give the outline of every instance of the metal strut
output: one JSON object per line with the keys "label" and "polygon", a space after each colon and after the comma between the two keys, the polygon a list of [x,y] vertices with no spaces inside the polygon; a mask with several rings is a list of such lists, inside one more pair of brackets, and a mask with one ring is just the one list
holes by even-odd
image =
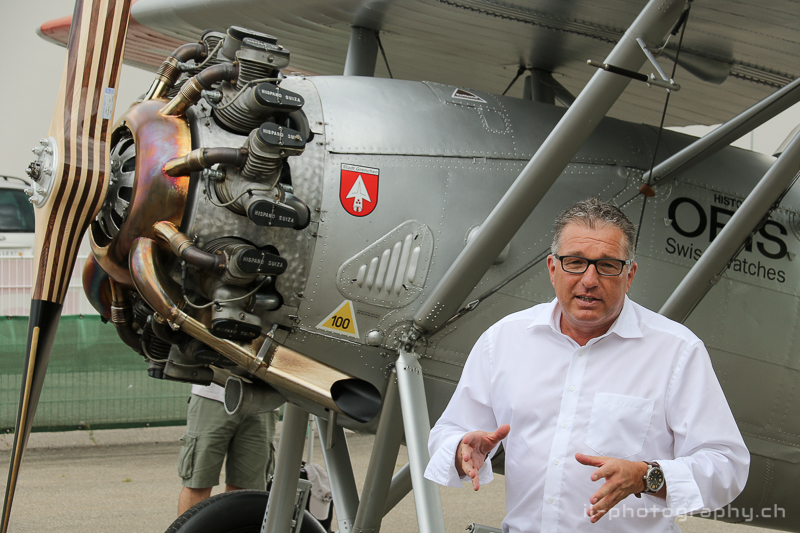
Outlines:
{"label": "metal strut", "polygon": [[[719,151],[800,101],[800,78],[798,78],[725,123],[661,163],[655,167],[652,174],[654,178],[653,186],[660,186],[669,182],[679,174],[686,171]],[[648,181],[650,173],[643,174],[643,181]]]}
{"label": "metal strut", "polygon": [[275,471],[272,487],[262,528],[262,533],[284,533],[291,530],[301,466],[306,431],[309,413],[291,403],[286,403],[284,412],[284,416],[275,463]]}
{"label": "metal strut", "polygon": [[659,313],[675,321],[684,322],[689,315],[716,282],[732,260],[744,246],[747,238],[758,229],[788,190],[800,176],[800,134],[798,134],[755,187],[709,247],[692,268],[659,311]]}
{"label": "metal strut", "polygon": [[441,499],[438,486],[424,477],[424,471],[430,459],[427,444],[431,427],[421,367],[417,356],[401,347],[398,351],[399,356],[395,365],[405,434],[418,523],[420,533],[439,533],[445,530]]}
{"label": "metal strut", "polygon": [[[328,473],[340,533],[349,533],[353,531],[353,524],[359,504],[357,488],[345,435],[342,427],[337,424],[333,416],[329,421],[316,416],[316,422],[319,429],[319,436],[325,463]],[[333,444],[329,446],[324,435],[333,435]]]}
{"label": "metal strut", "polygon": [[399,396],[399,390],[395,376],[390,376],[389,383],[385,395],[366,476],[364,481],[361,499],[356,516],[353,530],[357,533],[371,533],[379,531],[381,522],[385,513],[392,480],[392,476],[396,463],[403,435],[402,415]]}
{"label": "metal strut", "polygon": [[375,30],[366,28],[353,26],[351,29],[351,34],[343,74],[345,76],[356,76],[373,77],[375,72],[378,49],[378,42]]}

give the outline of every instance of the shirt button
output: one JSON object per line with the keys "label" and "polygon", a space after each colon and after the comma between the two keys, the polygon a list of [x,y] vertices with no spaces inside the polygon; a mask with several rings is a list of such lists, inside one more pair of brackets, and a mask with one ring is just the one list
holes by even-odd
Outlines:
{"label": "shirt button", "polygon": [[557,465],[559,464],[559,460],[555,459],[557,460],[554,460],[554,464]]}
{"label": "shirt button", "polygon": [[569,392],[574,392],[575,388],[574,386],[570,386],[569,390],[571,391]]}
{"label": "shirt button", "polygon": [[562,428],[566,428],[567,426],[566,422],[565,424],[564,422],[562,425]]}
{"label": "shirt button", "polygon": [[554,503],[554,499],[553,498],[549,498],[548,501],[548,503],[552,504]]}

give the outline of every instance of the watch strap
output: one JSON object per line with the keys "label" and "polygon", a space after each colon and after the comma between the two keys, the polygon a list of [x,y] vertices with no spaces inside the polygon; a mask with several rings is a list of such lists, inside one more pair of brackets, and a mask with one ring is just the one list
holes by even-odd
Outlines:
{"label": "watch strap", "polygon": [[[643,477],[643,481],[645,486],[644,490],[638,493],[633,493],[637,498],[641,498],[641,493],[650,494],[654,494],[655,492],[648,490],[648,479],[650,474],[653,469],[658,468],[660,471],[661,469],[660,465],[656,462],[646,461],[641,461],[648,465],[648,469]],[[661,486],[663,487],[663,481]],[[663,477],[663,470],[662,475]]]}

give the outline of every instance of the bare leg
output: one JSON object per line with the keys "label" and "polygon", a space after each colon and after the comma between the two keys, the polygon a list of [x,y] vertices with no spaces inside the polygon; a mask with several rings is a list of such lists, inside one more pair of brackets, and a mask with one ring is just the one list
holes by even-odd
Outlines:
{"label": "bare leg", "polygon": [[212,488],[211,487],[205,488],[191,488],[183,486],[179,496],[178,515],[179,516],[196,504],[210,497]]}
{"label": "bare leg", "polygon": [[226,492],[228,492],[238,490],[243,490],[243,487],[241,487],[229,484],[226,484],[225,491]]}

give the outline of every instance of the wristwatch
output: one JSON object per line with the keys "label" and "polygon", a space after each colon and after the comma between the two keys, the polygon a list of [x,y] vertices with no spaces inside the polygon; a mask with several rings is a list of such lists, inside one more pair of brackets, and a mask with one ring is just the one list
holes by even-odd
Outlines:
{"label": "wristwatch", "polygon": [[[645,461],[649,468],[643,478],[645,485],[645,490],[641,492],[648,494],[655,494],[664,486],[665,482],[663,471],[658,463]],[[640,494],[636,494],[636,496],[640,496]]]}

